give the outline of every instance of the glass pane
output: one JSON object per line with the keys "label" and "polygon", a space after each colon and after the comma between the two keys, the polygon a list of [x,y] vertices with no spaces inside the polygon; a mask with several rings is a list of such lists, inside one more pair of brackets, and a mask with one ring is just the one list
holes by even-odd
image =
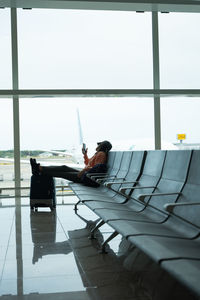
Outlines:
{"label": "glass pane", "polygon": [[[20,107],[21,149],[26,151],[24,159],[31,155],[38,158],[40,162],[54,164],[56,161],[58,164],[79,163],[83,163],[81,151],[77,110],[79,113],[83,138],[88,148],[88,152],[89,156],[93,155],[98,141],[110,140],[113,145],[113,150],[129,150],[149,148],[154,149],[153,110],[153,103],[152,99],[110,98],[73,98],[61,99],[57,99],[28,99],[20,99]],[[46,150],[64,150],[74,155],[63,156],[50,153]],[[36,149],[38,152],[31,152]],[[31,166],[28,166],[29,171]]]}
{"label": "glass pane", "polygon": [[[199,119],[200,103],[200,99],[188,98],[189,99],[183,98],[170,98],[166,99],[161,99],[161,118],[162,122],[161,126],[163,139],[167,141],[175,144],[179,148],[183,148],[183,146],[189,148],[200,148],[200,132]],[[181,142],[181,140],[177,140],[177,134],[186,134],[186,139]]]}
{"label": "glass pane", "polygon": [[10,27],[11,29],[10,20],[10,10],[8,9],[0,9],[0,42],[1,40],[0,47],[0,89],[10,89],[12,85],[11,60],[11,36]]}
{"label": "glass pane", "polygon": [[74,10],[43,10],[35,9],[33,10],[18,10],[19,42],[19,70],[20,88],[59,88],[64,89],[89,88],[152,88],[152,51],[151,28],[151,13],[139,14],[132,12],[125,12]]}
{"label": "glass pane", "polygon": [[181,89],[194,88],[199,89],[200,87],[199,83],[200,69],[200,32],[198,29],[200,26],[200,19],[199,14],[191,13],[192,14],[176,13],[172,13],[168,14],[159,14],[160,50],[160,62],[161,88],[174,88]]}
{"label": "glass pane", "polygon": [[[13,187],[14,185],[14,176],[13,143],[13,128],[12,107],[12,100],[10,99],[2,99],[1,97],[0,102],[0,110],[1,114],[0,121],[0,135],[1,139],[0,146],[0,187]],[[1,195],[4,195],[5,193],[3,190]]]}

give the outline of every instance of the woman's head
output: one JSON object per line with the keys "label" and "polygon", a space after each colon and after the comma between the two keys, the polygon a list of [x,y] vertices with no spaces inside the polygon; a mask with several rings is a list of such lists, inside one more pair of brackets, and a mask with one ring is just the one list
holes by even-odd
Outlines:
{"label": "woman's head", "polygon": [[108,141],[104,141],[102,142],[98,142],[97,145],[98,145],[96,149],[98,151],[102,151],[106,152],[106,153],[110,151],[112,147],[111,143]]}

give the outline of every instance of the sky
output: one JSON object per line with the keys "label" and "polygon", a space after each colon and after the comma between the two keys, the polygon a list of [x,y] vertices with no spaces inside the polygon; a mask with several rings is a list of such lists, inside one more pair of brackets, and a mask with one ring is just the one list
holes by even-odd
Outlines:
{"label": "sky", "polygon": [[[153,88],[151,24],[151,13],[97,11],[61,10],[26,10],[18,9],[19,88],[26,89],[39,89],[120,88]],[[78,98],[20,99],[20,137],[21,149],[64,149],[77,145],[79,141],[76,110],[79,109],[83,133],[84,142],[88,143],[106,139],[118,143],[124,140],[154,139],[153,108],[153,98],[94,98]],[[159,15],[160,65],[160,88],[200,88],[200,29],[200,14],[185,14],[171,13]],[[200,98],[171,98],[161,99],[161,129],[162,139],[174,143],[178,133],[186,133],[187,142],[200,142],[200,127],[199,123],[200,105]],[[9,9],[0,10],[0,89],[8,89],[12,87],[11,68],[10,23],[10,14]],[[0,149],[13,149],[12,108],[12,99],[0,99],[0,134],[1,138]]]}

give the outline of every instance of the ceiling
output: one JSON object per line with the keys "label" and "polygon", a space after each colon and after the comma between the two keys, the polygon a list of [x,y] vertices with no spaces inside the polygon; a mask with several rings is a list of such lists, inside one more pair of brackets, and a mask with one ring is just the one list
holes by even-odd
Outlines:
{"label": "ceiling", "polygon": [[101,10],[110,10],[133,11],[149,11],[172,12],[200,12],[200,0],[138,0],[106,0],[102,1],[96,0],[87,1],[83,0],[74,0],[70,1],[66,0],[0,0],[0,7],[2,8],[6,7],[29,8],[43,8],[66,9],[78,9]]}

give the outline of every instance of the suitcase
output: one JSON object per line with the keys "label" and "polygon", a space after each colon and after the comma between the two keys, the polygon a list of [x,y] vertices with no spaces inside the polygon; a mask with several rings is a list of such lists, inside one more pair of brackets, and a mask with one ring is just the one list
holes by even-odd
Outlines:
{"label": "suitcase", "polygon": [[41,175],[35,176],[37,175],[32,175],[31,177],[30,198],[30,206],[31,210],[33,210],[37,211],[39,206],[40,207],[49,207],[52,211],[56,206],[56,200],[55,185],[53,177],[45,175]]}

